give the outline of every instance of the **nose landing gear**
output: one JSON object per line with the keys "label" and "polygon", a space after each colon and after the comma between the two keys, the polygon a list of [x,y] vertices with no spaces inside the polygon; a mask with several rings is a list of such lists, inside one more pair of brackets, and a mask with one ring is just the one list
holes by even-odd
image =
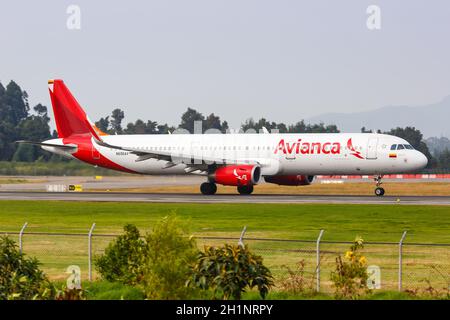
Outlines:
{"label": "nose landing gear", "polygon": [[374,181],[376,181],[375,195],[378,196],[383,196],[385,193],[385,189],[381,187],[382,181],[382,176],[380,175],[378,175],[374,177]]}

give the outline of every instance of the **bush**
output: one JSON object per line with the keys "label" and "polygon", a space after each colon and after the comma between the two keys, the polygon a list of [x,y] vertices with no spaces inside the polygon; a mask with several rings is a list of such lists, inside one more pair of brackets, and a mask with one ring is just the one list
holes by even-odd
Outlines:
{"label": "bush", "polygon": [[247,287],[251,289],[257,286],[260,296],[264,299],[273,285],[273,278],[268,268],[264,266],[262,257],[252,254],[247,246],[233,245],[226,244],[222,247],[205,247],[204,252],[200,252],[197,261],[192,270],[192,278],[188,283],[202,289],[212,289],[214,298],[227,299],[241,299],[242,293],[245,292]]}
{"label": "bush", "polygon": [[141,238],[140,233],[136,226],[130,224],[124,225],[124,234],[119,236],[107,246],[104,254],[95,259],[95,265],[102,278],[108,281],[115,282],[119,282],[124,284],[133,285],[140,283],[144,276],[144,266],[147,254],[147,247],[145,242]]}
{"label": "bush", "polygon": [[148,299],[187,299],[195,294],[193,289],[186,286],[190,273],[190,267],[195,261],[198,252],[194,238],[189,237],[185,227],[174,216],[164,218],[156,224],[152,231],[145,236],[145,240],[141,239],[139,231],[134,225],[125,225],[124,234],[115,239],[107,248],[104,254],[96,259],[95,264],[103,279],[112,282],[117,282],[128,285],[140,286]]}
{"label": "bush", "polygon": [[290,268],[289,266],[283,265],[282,268],[286,269],[288,276],[281,279],[279,287],[281,290],[290,294],[298,295],[299,294],[314,294],[314,289],[313,287],[315,278],[315,274],[311,274],[309,280],[305,274],[305,267],[306,265],[305,260],[300,260],[296,265],[295,269]]}
{"label": "bush", "polygon": [[14,241],[6,237],[0,237],[0,300],[13,299],[27,300],[34,299],[53,299],[55,292],[53,287],[43,272],[39,268],[39,261],[35,258],[27,258],[24,254],[20,253]]}
{"label": "bush", "polygon": [[370,293],[367,284],[368,277],[366,264],[367,266],[366,258],[358,251],[363,248],[363,239],[357,237],[354,242],[354,243],[346,253],[344,259],[339,255],[336,259],[336,270],[332,272],[331,279],[335,288],[335,297],[338,299],[357,299],[364,293]]}
{"label": "bush", "polygon": [[132,286],[126,285],[116,282],[99,281],[97,282],[91,282],[86,285],[86,295],[87,299],[92,300],[143,300],[145,297],[143,291],[138,288]]}
{"label": "bush", "polygon": [[147,298],[154,299],[186,299],[190,297],[194,294],[192,288],[187,287],[185,283],[189,280],[190,272],[190,266],[195,262],[198,252],[195,240],[192,236],[189,237],[185,226],[180,223],[175,217],[171,216],[162,219],[146,237],[148,257],[146,261],[144,283],[144,288]]}

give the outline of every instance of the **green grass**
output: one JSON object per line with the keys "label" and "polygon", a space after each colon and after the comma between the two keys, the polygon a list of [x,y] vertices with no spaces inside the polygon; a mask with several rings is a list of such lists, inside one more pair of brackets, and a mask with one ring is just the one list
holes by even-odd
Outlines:
{"label": "green grass", "polygon": [[113,283],[105,281],[96,281],[91,283],[87,282],[85,283],[84,288],[86,291],[86,298],[89,300],[143,300],[145,297],[143,292],[139,289],[131,286],[127,286],[119,283]]}
{"label": "green grass", "polygon": [[[404,229],[409,231],[405,242],[450,243],[450,206],[368,205],[300,204],[170,204],[111,202],[15,201],[0,201],[0,231],[18,232],[25,221],[29,223],[26,231],[77,233],[87,234],[92,222],[97,223],[92,244],[94,256],[101,254],[113,237],[94,236],[103,233],[121,234],[123,224],[132,223],[139,227],[142,233],[150,230],[157,220],[174,212],[183,220],[187,221],[193,233],[198,236],[216,236],[239,237],[243,226],[247,226],[246,242],[255,253],[263,256],[265,264],[270,268],[278,284],[287,274],[285,266],[295,269],[295,265],[302,259],[306,265],[305,270],[308,283],[314,284],[314,278],[316,258],[314,242],[307,243],[264,241],[250,241],[251,237],[287,239],[315,240],[321,228],[325,230],[323,240],[336,241],[352,241],[356,235],[362,236],[365,241],[383,241],[395,243],[391,245],[366,244],[364,251],[369,264],[379,265],[382,270],[382,290],[396,290],[398,277],[398,242]],[[54,280],[64,280],[68,276],[65,272],[69,265],[79,265],[82,271],[82,279],[87,280],[87,236],[64,235],[54,236],[24,234],[24,252],[41,260],[43,270]],[[428,280],[436,290],[448,286],[448,273],[450,269],[449,247],[410,246],[404,246],[404,289],[426,288]],[[348,250],[349,244],[321,243],[322,289],[328,293],[332,292],[329,276],[334,268],[336,256]],[[203,244],[216,245],[236,240],[200,239],[197,241],[201,249]],[[94,279],[98,279],[98,274],[94,271]]]}
{"label": "green grass", "polygon": [[398,241],[404,229],[409,232],[405,242],[450,243],[450,206],[359,205],[315,204],[171,204],[137,203],[74,202],[42,201],[0,201],[0,231],[19,231],[24,222],[29,222],[28,231],[56,231],[87,232],[93,222],[97,223],[95,233],[114,233],[121,232],[122,226],[127,223],[132,223],[144,230],[149,230],[154,223],[163,216],[174,212],[180,217],[189,221],[193,233],[204,235],[239,236],[242,226],[247,226],[247,237],[265,237],[295,239],[316,239],[320,229],[325,229],[324,240],[352,241],[359,234],[367,241]]}

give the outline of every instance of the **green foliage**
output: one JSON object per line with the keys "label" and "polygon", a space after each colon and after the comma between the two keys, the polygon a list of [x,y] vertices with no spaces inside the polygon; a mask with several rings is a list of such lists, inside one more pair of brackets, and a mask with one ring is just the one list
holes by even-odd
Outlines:
{"label": "green foliage", "polygon": [[102,256],[96,258],[95,263],[96,267],[104,280],[142,287],[147,298],[154,299],[185,299],[196,293],[185,285],[190,275],[190,265],[194,263],[198,252],[195,241],[192,237],[188,237],[185,227],[174,216],[167,216],[155,224],[152,231],[145,236],[145,240],[141,239],[139,231],[134,225],[126,225],[124,229],[125,233],[114,240],[107,248]]}
{"label": "green foliage", "polygon": [[132,286],[126,285],[117,282],[99,281],[88,283],[85,288],[86,292],[86,298],[89,300],[143,300],[145,297],[144,293],[141,289]]}
{"label": "green foliage", "polygon": [[202,128],[203,132],[213,129],[218,130],[218,132],[226,133],[229,124],[225,121],[221,122],[220,117],[215,115],[214,116],[214,112],[205,118],[203,114],[192,108],[188,108],[187,111],[182,114],[181,118],[181,122],[179,128],[187,130],[190,133],[194,133],[194,123],[197,121],[202,121]]}
{"label": "green foliage", "polygon": [[54,289],[45,275],[39,268],[39,262],[34,258],[27,258],[24,254],[20,253],[15,243],[7,237],[4,236],[0,238],[0,300],[11,299],[29,300],[32,299],[51,299],[54,295]]}
{"label": "green foliage", "polygon": [[324,125],[324,123],[314,124],[305,124],[304,120],[299,121],[293,124],[287,125],[283,123],[270,122],[264,118],[260,119],[256,122],[251,118],[241,125],[241,129],[245,132],[248,132],[248,130],[252,129],[259,133],[264,126],[268,131],[277,130],[281,133],[336,133],[340,132],[336,125]]}
{"label": "green foliage", "polygon": [[154,226],[153,230],[146,237],[148,255],[145,268],[144,287],[146,296],[151,299],[187,299],[193,294],[193,290],[185,285],[189,279],[190,271],[190,267],[194,262],[197,256],[198,252],[195,240],[192,236],[188,236],[187,228],[175,216],[166,216]]}
{"label": "green foliage", "polygon": [[124,111],[118,108],[117,108],[112,111],[110,123],[111,128],[111,132],[115,134],[120,134],[122,133],[122,129],[121,125],[122,121],[124,118]]}
{"label": "green foliage", "polygon": [[49,155],[39,148],[33,146],[25,151],[23,148],[15,158],[17,146],[14,141],[21,140],[28,140],[41,141],[50,138],[49,119],[46,106],[39,104],[33,108],[34,114],[31,114],[28,102],[28,96],[26,92],[22,90],[18,84],[12,81],[7,85],[6,90],[0,83],[0,160],[11,160],[14,156],[14,160],[33,161],[41,157],[49,159]]}
{"label": "green foliage", "polygon": [[241,299],[242,293],[246,292],[247,288],[251,289],[257,286],[260,296],[264,299],[273,285],[273,278],[268,268],[264,266],[262,257],[252,254],[247,246],[225,244],[223,247],[205,247],[203,252],[200,252],[196,263],[192,269],[192,278],[189,282],[189,284],[202,289],[212,289],[215,298],[226,299]]}
{"label": "green foliage", "polygon": [[109,281],[118,282],[131,285],[137,284],[142,281],[144,274],[144,265],[147,254],[147,247],[145,242],[140,237],[139,230],[133,225],[127,224],[124,228],[124,234],[119,236],[107,246],[104,254],[95,259],[95,265],[102,278]]}
{"label": "green foliage", "polygon": [[363,248],[363,240],[358,237],[354,240],[354,244],[350,247],[350,251],[347,251],[344,258],[339,255],[336,259],[336,268],[331,275],[331,280],[335,289],[335,297],[338,299],[358,299],[363,294],[371,293],[367,286],[367,282],[368,278],[366,258],[358,251]]}

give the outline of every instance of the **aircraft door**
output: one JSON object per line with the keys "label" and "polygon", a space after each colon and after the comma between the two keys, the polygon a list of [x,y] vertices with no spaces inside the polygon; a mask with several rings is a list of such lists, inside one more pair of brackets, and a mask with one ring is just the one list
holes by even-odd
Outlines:
{"label": "aircraft door", "polygon": [[377,159],[377,154],[378,138],[369,138],[368,142],[367,147],[366,159]]}

